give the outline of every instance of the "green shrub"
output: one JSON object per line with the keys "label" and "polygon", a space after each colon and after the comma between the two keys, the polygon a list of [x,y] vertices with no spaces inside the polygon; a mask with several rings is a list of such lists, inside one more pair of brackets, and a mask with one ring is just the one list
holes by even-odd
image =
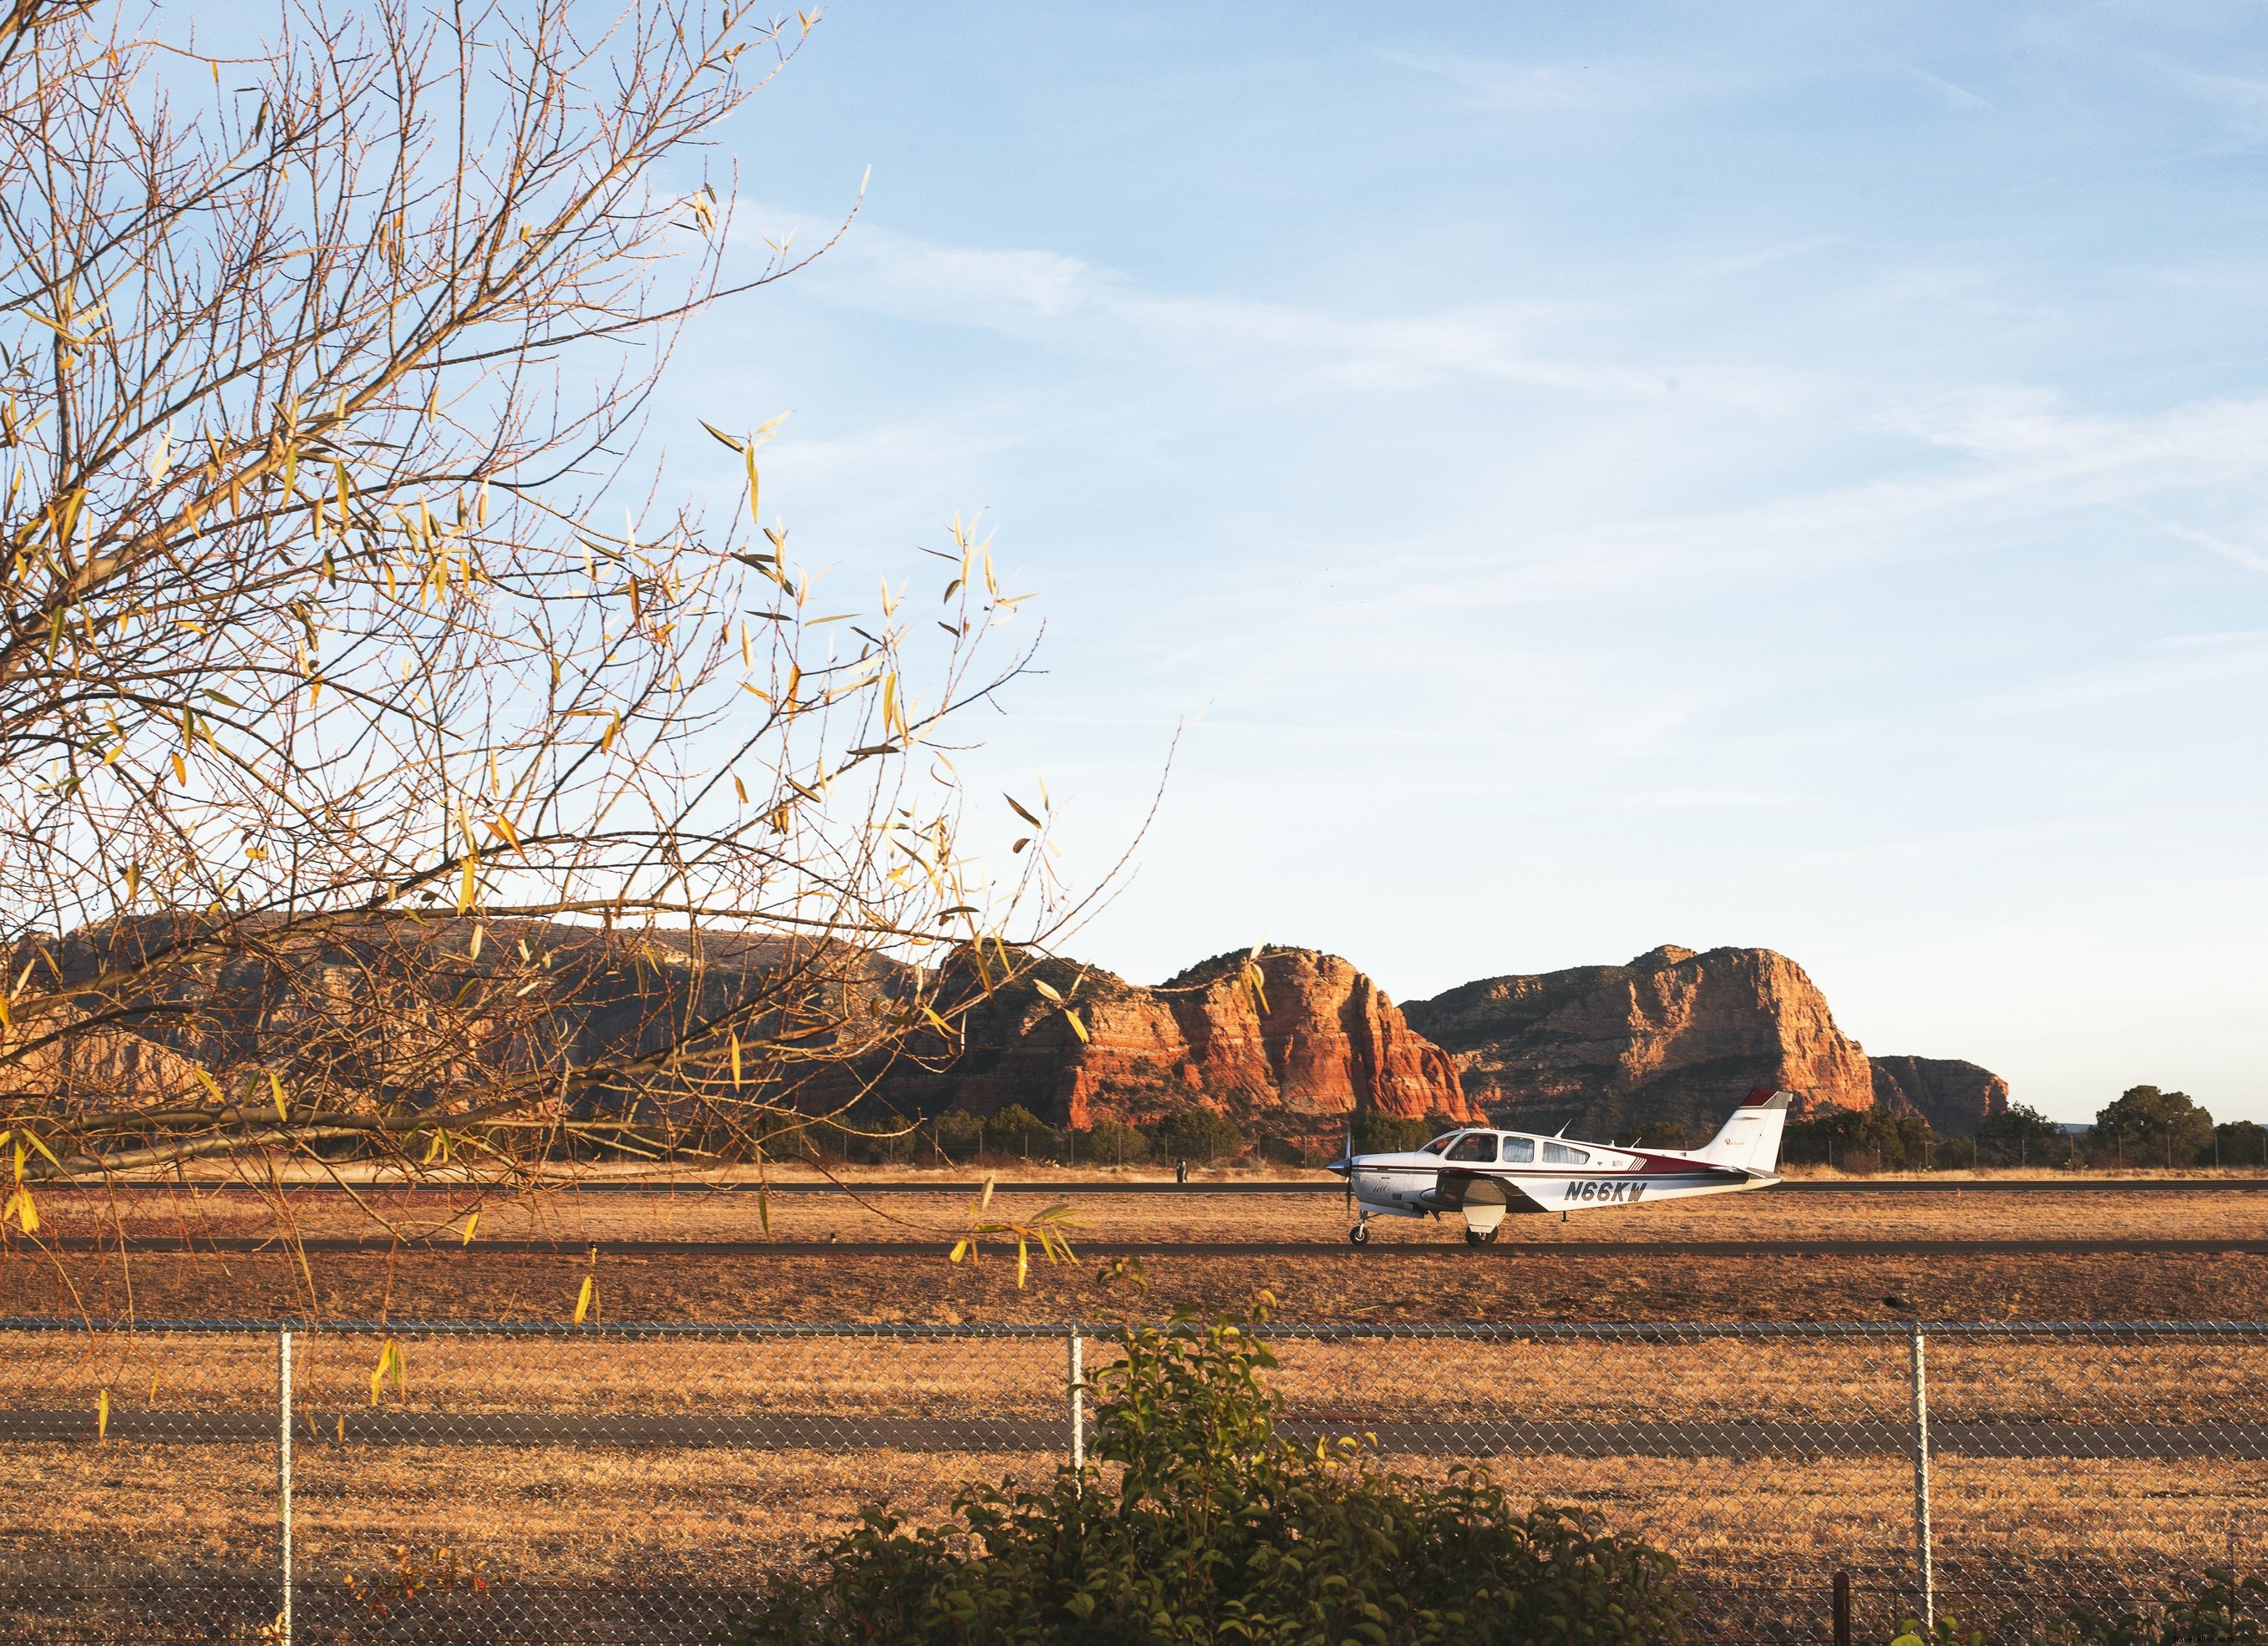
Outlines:
{"label": "green shrub", "polygon": [[2268,1628],[2257,1614],[2268,1589],[2257,1576],[2240,1578],[2231,1569],[2207,1568],[2203,1584],[2194,1595],[2148,1612],[2130,1611],[2113,1619],[2082,1607],[2067,1607],[2060,1620],[2041,1628],[2009,1619],[1998,1631],[1970,1630],[1950,1615],[1940,1616],[1933,1630],[1911,1619],[1903,1623],[1889,1646],[2228,1646],[2268,1642]]}
{"label": "green shrub", "polygon": [[983,1128],[984,1148],[997,1153],[1041,1158],[1053,1158],[1057,1147],[1057,1133],[1047,1123],[1020,1104],[1008,1104],[984,1119]]}
{"label": "green shrub", "polygon": [[1079,1135],[1078,1145],[1079,1158],[1093,1165],[1138,1165],[1149,1159],[1150,1141],[1138,1128],[1122,1121],[1106,1119],[1096,1122],[1090,1131]]}
{"label": "green shrub", "polygon": [[2003,1112],[1984,1118],[1976,1137],[1979,1159],[1986,1164],[2024,1166],[2060,1166],[2072,1162],[2074,1151],[2071,1135],[2039,1111],[2020,1103],[2010,1103]]}
{"label": "green shrub", "polygon": [[1400,1118],[1374,1111],[1363,1111],[1354,1115],[1351,1130],[1355,1154],[1403,1152],[1417,1150],[1436,1134],[1425,1120]]}
{"label": "green shrub", "polygon": [[983,1146],[983,1120],[980,1116],[962,1111],[949,1111],[939,1115],[933,1122],[932,1135],[935,1143],[954,1164],[968,1164]]}
{"label": "green shrub", "polygon": [[2220,1123],[2215,1127],[2213,1165],[2268,1168],[2268,1128],[2249,1120]]}
{"label": "green shrub", "polygon": [[1218,1112],[1202,1107],[1194,1107],[1165,1115],[1151,1129],[1157,1154],[1167,1159],[1231,1160],[1244,1150],[1245,1139],[1234,1123]]}
{"label": "green shrub", "polygon": [[2097,1165],[2113,1164],[2132,1166],[2186,1166],[2212,1159],[2215,1133],[2212,1115],[2183,1091],[2164,1091],[2151,1084],[2129,1087],[2118,1099],[2098,1112],[2088,1141]]}
{"label": "green shrub", "polygon": [[1787,1124],[1783,1136],[1782,1160],[1788,1164],[1829,1164],[1859,1170],[1862,1156],[1865,1170],[1918,1171],[1931,1162],[1935,1140],[1926,1119],[1877,1107],[1863,1110],[1832,1109]]}
{"label": "green shrub", "polygon": [[884,1505],[868,1505],[814,1573],[782,1575],[726,1637],[735,1646],[1134,1646],[1138,1643],[1439,1642],[1477,1646],[1549,1641],[1614,1646],[1677,1641],[1685,1605],[1669,1555],[1604,1532],[1595,1513],[1550,1507],[1521,1512],[1484,1472],[1460,1468],[1443,1484],[1407,1481],[1383,1472],[1351,1442],[1300,1451],[1275,1434],[1280,1401],[1261,1380],[1274,1362],[1264,1345],[1234,1323],[1198,1329],[1126,1329],[1123,1361],[1097,1373],[1096,1467],[1063,1471],[1043,1492],[977,1485],[961,1493],[946,1525],[910,1530]]}
{"label": "green shrub", "polygon": [[2222,1646],[2222,1642],[2268,1642],[2268,1630],[2256,1614],[2268,1589],[2257,1576],[2239,1579],[2232,1570],[2214,1567],[2205,1573],[2205,1581],[2197,1594],[2150,1614],[2129,1612],[2113,1620],[2077,1607],[2068,1610],[2060,1628],[2036,1638],[2053,1646]]}

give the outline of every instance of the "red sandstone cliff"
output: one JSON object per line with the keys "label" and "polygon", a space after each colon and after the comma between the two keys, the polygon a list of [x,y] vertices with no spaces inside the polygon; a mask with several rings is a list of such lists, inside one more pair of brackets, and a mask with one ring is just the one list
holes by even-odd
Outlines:
{"label": "red sandstone cliff", "polygon": [[1894,1055],[1871,1059],[1875,1101],[1878,1106],[1920,1113],[1937,1132],[1959,1136],[1974,1136],[1984,1121],[2007,1112],[2010,1096],[2007,1082],[1991,1071],[1967,1061]]}
{"label": "red sandstone cliff", "polygon": [[1866,1108],[1874,1102],[1873,1077],[1864,1050],[1837,1030],[1824,997],[1796,963],[1770,950],[1724,948],[1700,953],[1667,944],[1620,966],[1580,967],[1545,974],[1481,980],[1406,1008],[1410,1024],[1454,1055],[1468,1093],[1502,1123],[1535,1127],[1580,1121],[1586,1135],[1601,1135],[1638,1121],[1668,1120],[1712,1129],[1747,1091],[1761,1085],[1802,1093],[1812,1107]]}
{"label": "red sandstone cliff", "polygon": [[1460,1121],[1481,1118],[1466,1100],[1450,1058],[1410,1029],[1401,1012],[1374,982],[1341,958],[1307,950],[1270,948],[1257,956],[1263,1000],[1244,982],[1242,952],[1201,963],[1157,988],[1140,988],[1105,973],[1049,961],[1040,976],[1071,1002],[1087,1033],[1083,1042],[1064,1021],[1063,1010],[1020,984],[969,1015],[967,1048],[938,1074],[893,1077],[883,1091],[893,1102],[924,1112],[948,1106],[984,1113],[1017,1102],[1052,1122],[1085,1129],[1103,1118],[1145,1123],[1172,1109],[1200,1105],[1285,1130],[1316,1129],[1326,1119],[1368,1110],[1413,1118],[1439,1113]]}

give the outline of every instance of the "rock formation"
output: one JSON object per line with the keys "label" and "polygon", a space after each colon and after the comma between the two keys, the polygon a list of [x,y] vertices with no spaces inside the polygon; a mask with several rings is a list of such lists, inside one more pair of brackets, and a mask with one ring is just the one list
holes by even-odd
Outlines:
{"label": "rock formation", "polygon": [[1085,1040],[1067,1024],[1064,1010],[1026,983],[1009,988],[969,1015],[967,1047],[942,1068],[893,1074],[881,1093],[902,1110],[926,1113],[948,1106],[984,1113],[1016,1102],[1053,1123],[1083,1129],[1105,1118],[1142,1124],[1174,1109],[1204,1105],[1268,1132],[1321,1131],[1355,1111],[1476,1120],[1449,1057],[1412,1031],[1385,993],[1345,959],[1308,950],[1270,947],[1257,956],[1258,996],[1245,979],[1242,951],[1209,959],[1154,988],[1134,986],[1108,974],[1051,960],[1038,974],[1078,1013]]}
{"label": "rock formation", "polygon": [[[1276,947],[1217,956],[1152,988],[1052,958],[1000,984],[997,960],[961,947],[932,972],[849,949],[441,916],[369,922],[232,955],[180,975],[114,1018],[0,1061],[0,1096],[42,1093],[95,1108],[195,1098],[210,1076],[232,1093],[279,1069],[297,1099],[345,1114],[377,1100],[447,1114],[497,1079],[652,1055],[687,1025],[715,1024],[745,1003],[793,1050],[750,1071],[777,1097],[823,1113],[878,1099],[902,1115],[926,1118],[950,1108],[982,1114],[1017,1103],[1052,1123],[1085,1130],[1103,1119],[1145,1123],[1195,1105],[1228,1114],[1250,1134],[1323,1143],[1356,1112],[1505,1124],[1605,1138],[1640,1122],[1670,1120],[1705,1137],[1752,1088],[1788,1088],[1817,1107],[1918,1111],[1942,1132],[1965,1135],[2008,1104],[2007,1083],[1970,1062],[1905,1056],[1874,1061],[1837,1029],[1822,996],[1795,963],[1769,950],[1658,948],[1626,964],[1483,980],[1401,1009],[1349,960],[1312,950]],[[568,1098],[571,1117],[695,1114],[696,1087],[666,1069],[580,1085]],[[151,951],[169,934],[144,922],[70,939],[53,963],[68,978]],[[945,1010],[902,1043],[892,1028],[934,1004]]]}
{"label": "rock formation", "polygon": [[2007,1082],[1991,1071],[1967,1061],[1893,1055],[1871,1059],[1874,1101],[1879,1106],[1921,1114],[1939,1134],[1973,1137],[1984,1120],[2007,1112],[2010,1095]]}
{"label": "rock formation", "polygon": [[1671,1121],[1707,1136],[1749,1091],[1760,1086],[1795,1091],[1813,1107],[1866,1108],[1875,1100],[1873,1076],[1862,1048],[1837,1028],[1824,997],[1796,963],[1770,950],[1721,948],[1702,953],[1666,944],[1621,966],[1583,966],[1544,974],[1480,980],[1404,1008],[1410,1026],[1451,1053],[1470,1099],[1501,1123],[1548,1131],[1567,1124],[1584,1135],[1602,1137],[1642,1121]]}

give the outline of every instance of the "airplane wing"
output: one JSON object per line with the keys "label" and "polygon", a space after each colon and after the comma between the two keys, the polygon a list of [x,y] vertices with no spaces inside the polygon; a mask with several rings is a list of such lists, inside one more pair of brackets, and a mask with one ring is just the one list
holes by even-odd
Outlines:
{"label": "airplane wing", "polygon": [[1433,1196],[1445,1209],[1458,1209],[1468,1203],[1485,1201],[1501,1203],[1516,1211],[1543,1211],[1545,1204],[1526,1192],[1517,1179],[1507,1174],[1484,1171],[1443,1169],[1438,1174]]}

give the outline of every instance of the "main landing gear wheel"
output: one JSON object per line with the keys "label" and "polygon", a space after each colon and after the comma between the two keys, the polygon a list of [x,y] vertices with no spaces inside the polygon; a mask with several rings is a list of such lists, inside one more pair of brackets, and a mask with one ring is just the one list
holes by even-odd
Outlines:
{"label": "main landing gear wheel", "polygon": [[1466,1244],[1472,1246],[1491,1245],[1497,1242],[1500,1230],[1492,1229],[1484,1233],[1469,1227],[1465,1231]]}
{"label": "main landing gear wheel", "polygon": [[1370,1238],[1370,1232],[1366,1223],[1359,1223],[1351,1228],[1348,1237],[1351,1244],[1359,1246],[1368,1245]]}

